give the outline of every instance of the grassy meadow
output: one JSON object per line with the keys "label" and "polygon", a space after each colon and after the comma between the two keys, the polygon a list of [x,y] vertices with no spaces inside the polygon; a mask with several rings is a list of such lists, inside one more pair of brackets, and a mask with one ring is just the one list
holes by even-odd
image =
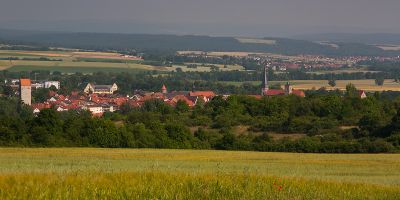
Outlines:
{"label": "grassy meadow", "polygon": [[131,149],[57,148],[0,148],[0,199],[397,199],[400,195],[400,155],[394,154],[305,154],[228,151],[218,151]]}
{"label": "grassy meadow", "polygon": [[[396,91],[400,91],[400,84],[395,82],[391,79],[386,79],[383,86],[379,86],[375,84],[375,80],[371,79],[367,79],[363,80],[336,80],[336,87],[330,87],[327,80],[291,80],[290,82],[293,86],[293,88],[298,89],[305,90],[318,89],[324,86],[328,90],[333,90],[337,89],[341,90],[345,90],[347,84],[351,83],[355,85],[358,89],[368,91],[389,91],[387,90]],[[269,81],[270,85],[279,84],[282,86],[287,82],[285,81]],[[221,82],[224,83],[234,85],[240,85],[245,82],[232,82],[226,81],[228,82]],[[262,81],[253,81],[251,82],[247,82],[256,85],[260,85]]]}

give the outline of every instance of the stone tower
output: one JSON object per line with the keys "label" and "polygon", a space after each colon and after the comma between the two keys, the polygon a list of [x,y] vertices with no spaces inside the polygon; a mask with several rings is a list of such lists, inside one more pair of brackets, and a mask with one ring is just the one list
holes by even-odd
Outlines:
{"label": "stone tower", "polygon": [[23,103],[27,105],[31,105],[31,80],[29,79],[20,79],[20,94],[20,98]]}

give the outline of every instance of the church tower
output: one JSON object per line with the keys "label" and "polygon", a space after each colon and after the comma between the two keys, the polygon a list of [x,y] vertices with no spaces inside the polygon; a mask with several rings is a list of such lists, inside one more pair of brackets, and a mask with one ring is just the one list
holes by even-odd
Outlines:
{"label": "church tower", "polygon": [[285,95],[289,95],[292,94],[293,90],[293,87],[290,85],[289,80],[285,85]]}
{"label": "church tower", "polygon": [[162,89],[161,87],[161,91],[164,95],[165,94],[167,93],[167,89],[165,85],[163,83]]}
{"label": "church tower", "polygon": [[268,83],[268,70],[267,66],[264,66],[264,70],[263,75],[264,76],[262,82],[262,89],[261,94],[262,96],[266,96],[269,88]]}

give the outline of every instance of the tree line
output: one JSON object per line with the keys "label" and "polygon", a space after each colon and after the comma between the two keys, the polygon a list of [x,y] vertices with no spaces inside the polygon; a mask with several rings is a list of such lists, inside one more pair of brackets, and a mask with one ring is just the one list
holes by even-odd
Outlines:
{"label": "tree line", "polygon": [[[219,96],[207,103],[199,102],[193,109],[181,101],[174,108],[159,100],[146,101],[142,107],[132,107],[125,103],[117,113],[107,113],[101,118],[92,117],[90,113],[83,111],[73,110],[65,112],[57,112],[53,109],[44,109],[37,116],[33,115],[31,109],[21,104],[17,98],[7,97],[0,97],[0,146],[32,146],[55,147],[62,146],[128,148],[174,148],[197,149],[249,150],[262,151],[312,152],[329,153],[363,153],[396,152],[400,150],[400,99],[383,99],[378,93],[365,99],[360,99],[355,86],[349,85],[345,94],[338,91],[311,94],[305,98],[294,96],[281,96],[258,99],[250,96],[233,95],[226,100]],[[282,134],[287,137],[275,138],[276,134]],[[292,137],[292,133],[301,137]],[[238,128],[246,130],[238,132]]]}

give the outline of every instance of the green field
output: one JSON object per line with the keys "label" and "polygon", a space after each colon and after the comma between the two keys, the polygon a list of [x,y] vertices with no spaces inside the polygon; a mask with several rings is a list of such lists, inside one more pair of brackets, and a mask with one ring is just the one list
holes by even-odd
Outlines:
{"label": "green field", "polygon": [[307,154],[218,151],[131,149],[49,148],[1,148],[0,153],[0,199],[397,199],[400,195],[400,155],[394,154],[357,155],[349,154]]}
{"label": "green field", "polygon": [[[391,79],[386,79],[383,86],[379,86],[375,84],[375,80],[371,79],[367,79],[363,80],[336,80],[336,86],[334,87],[329,86],[328,80],[289,80],[294,89],[308,90],[317,89],[324,87],[328,90],[333,90],[337,89],[341,90],[345,90],[347,84],[351,83],[355,85],[358,89],[368,91],[400,91],[400,84],[395,82]],[[245,82],[233,82],[227,81],[225,82],[220,82],[226,84],[238,86],[243,84]],[[270,81],[269,84],[272,85],[280,84],[282,86],[288,81]],[[250,82],[246,82],[255,85],[261,85],[261,81],[252,81]]]}

